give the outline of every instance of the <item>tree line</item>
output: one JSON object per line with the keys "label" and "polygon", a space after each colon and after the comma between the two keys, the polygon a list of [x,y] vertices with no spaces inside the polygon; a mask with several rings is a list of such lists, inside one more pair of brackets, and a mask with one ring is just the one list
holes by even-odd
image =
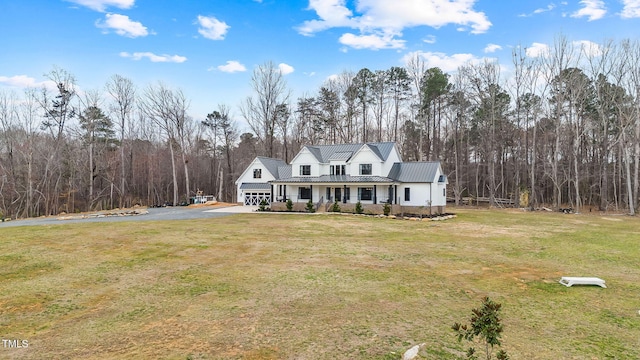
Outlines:
{"label": "tree line", "polygon": [[[624,210],[634,214],[638,204],[640,161],[640,42],[628,40],[598,44],[572,42],[559,36],[547,50],[534,56],[524,48],[514,47],[510,66],[486,59],[467,63],[450,74],[428,64],[417,54],[403,67],[375,70],[345,71],[325,81],[315,92],[294,98],[284,76],[273,63],[267,62],[255,68],[251,81],[252,90],[233,113],[229,104],[219,104],[204,118],[198,120],[189,115],[190,101],[182,91],[159,82],[139,87],[126,77],[114,74],[101,89],[80,92],[73,74],[56,66],[47,76],[53,86],[27,89],[23,94],[0,91],[0,210],[5,217],[24,217],[142,205],[186,204],[198,191],[216,196],[221,201],[235,202],[235,180],[254,157],[259,155],[291,160],[303,145],[384,141],[396,141],[405,161],[441,161],[449,180],[448,196],[457,203],[469,199],[485,199],[492,206],[508,203],[516,206],[611,210]],[[240,120],[249,126],[250,131],[240,132]]]}

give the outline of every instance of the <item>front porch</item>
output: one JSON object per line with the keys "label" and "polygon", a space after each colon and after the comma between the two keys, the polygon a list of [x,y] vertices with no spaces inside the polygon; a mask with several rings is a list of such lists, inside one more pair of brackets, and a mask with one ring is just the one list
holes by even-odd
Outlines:
{"label": "front porch", "polygon": [[352,184],[330,183],[286,184],[278,183],[273,185],[273,194],[272,203],[284,203],[290,200],[294,203],[307,203],[310,201],[315,204],[331,204],[335,202],[342,204],[355,204],[359,202],[364,205],[368,204],[372,205],[389,203],[394,204],[399,203],[395,195],[397,192],[397,185],[390,183],[362,183]]}

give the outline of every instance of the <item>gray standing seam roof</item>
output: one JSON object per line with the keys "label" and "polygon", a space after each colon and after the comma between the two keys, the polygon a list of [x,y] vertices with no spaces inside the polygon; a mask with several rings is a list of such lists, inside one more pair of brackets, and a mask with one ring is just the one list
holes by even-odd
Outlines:
{"label": "gray standing seam roof", "polygon": [[279,173],[279,168],[283,166],[287,166],[286,162],[284,161],[283,160],[258,156],[260,157],[257,157],[267,169],[276,179],[280,178]]}
{"label": "gray standing seam roof", "polygon": [[242,183],[240,187],[240,190],[271,190],[271,185],[268,183]]}
{"label": "gray standing seam roof", "polygon": [[272,183],[391,183],[394,181],[389,178],[378,176],[361,176],[339,175],[323,175],[311,177],[307,176],[283,178],[278,180],[272,181]]}
{"label": "gray standing seam roof", "polygon": [[327,160],[332,161],[348,161],[351,157],[354,154],[351,152],[336,152],[330,156]]}
{"label": "gray standing seam roof", "polygon": [[438,162],[409,162],[407,163],[394,163],[389,173],[388,177],[399,182],[410,183],[432,183],[437,181],[436,176],[440,163]]}
{"label": "gray standing seam roof", "polygon": [[342,160],[341,157],[346,156],[346,153],[351,153],[349,158],[365,145],[369,146],[374,153],[384,161],[387,159],[396,143],[393,142],[382,142],[378,143],[343,144],[329,145],[323,145],[305,146],[317,159],[321,163],[327,164],[331,160]]}

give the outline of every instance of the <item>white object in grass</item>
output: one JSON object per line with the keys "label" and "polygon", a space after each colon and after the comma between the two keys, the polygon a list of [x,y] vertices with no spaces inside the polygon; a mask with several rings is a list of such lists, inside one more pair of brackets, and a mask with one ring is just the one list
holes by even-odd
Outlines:
{"label": "white object in grass", "polygon": [[423,343],[422,344],[416,345],[407,350],[403,355],[402,360],[412,360],[416,358],[420,350],[420,348],[425,346],[427,344]]}
{"label": "white object in grass", "polygon": [[599,278],[595,277],[562,277],[559,282],[564,285],[568,287],[575,285],[593,285],[600,286],[606,289],[605,281]]}

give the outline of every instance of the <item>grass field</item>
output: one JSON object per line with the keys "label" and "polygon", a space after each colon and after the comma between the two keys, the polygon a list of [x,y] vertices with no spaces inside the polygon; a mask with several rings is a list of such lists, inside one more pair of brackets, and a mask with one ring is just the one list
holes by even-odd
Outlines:
{"label": "grass field", "polygon": [[[169,222],[94,223],[0,229],[0,337],[28,341],[28,348],[0,348],[0,359],[400,359],[402,352],[416,343],[427,343],[420,354],[422,359],[455,359],[463,355],[465,343],[458,343],[450,326],[455,322],[468,322],[472,309],[479,306],[484,295],[503,305],[504,334],[502,347],[515,359],[640,359],[640,219],[630,217],[456,209],[458,217],[448,221],[422,222],[333,215],[293,215],[247,214],[209,220]],[[557,283],[561,276],[597,276],[606,280],[608,289],[586,286],[565,287]]]}

